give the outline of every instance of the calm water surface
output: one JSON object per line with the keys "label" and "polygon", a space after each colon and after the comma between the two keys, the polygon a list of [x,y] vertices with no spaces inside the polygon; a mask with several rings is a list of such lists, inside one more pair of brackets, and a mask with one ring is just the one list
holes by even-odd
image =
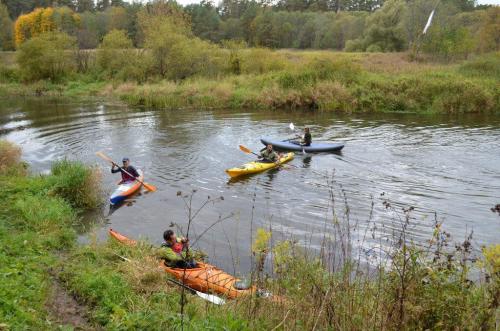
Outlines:
{"label": "calm water surface", "polygon": [[[171,111],[134,109],[123,105],[95,102],[76,103],[69,101],[27,100],[3,101],[0,105],[0,137],[20,144],[34,172],[48,172],[52,161],[65,157],[99,165],[103,171],[103,184],[109,194],[119,177],[109,174],[109,167],[94,155],[100,149],[118,161],[123,156],[130,157],[133,164],[145,170],[146,180],[158,187],[157,193],[137,195],[130,206],[125,205],[109,214],[109,207],[98,213],[99,237],[105,238],[107,229],[111,227],[129,236],[146,238],[160,244],[162,232],[173,222],[186,229],[186,207],[178,192],[188,193],[196,189],[192,206],[199,207],[208,197],[224,197],[223,201],[205,207],[194,222],[192,236],[199,235],[221,217],[235,215],[211,228],[196,244],[208,253],[211,261],[231,271],[245,273],[249,268],[251,237],[257,227],[272,229],[276,237],[292,237],[314,248],[318,248],[322,237],[331,227],[331,202],[326,178],[317,174],[334,173],[336,198],[340,200],[340,192],[344,191],[351,214],[351,221],[361,234],[368,226],[376,237],[359,244],[367,249],[381,238],[389,237],[394,227],[394,213],[386,210],[381,202],[388,198],[396,211],[405,206],[413,206],[411,237],[416,243],[425,243],[431,233],[435,214],[457,242],[473,229],[476,246],[500,242],[500,217],[489,210],[500,201],[500,116],[441,116],[401,114],[347,115],[293,112]],[[263,148],[258,137],[267,136],[286,138],[292,136],[287,126],[291,121],[297,127],[310,126],[315,140],[344,142],[346,146],[340,154],[298,154],[291,164],[299,167],[271,171],[233,182],[229,181],[224,169],[241,164],[254,158],[239,151],[238,143],[256,150]]]}

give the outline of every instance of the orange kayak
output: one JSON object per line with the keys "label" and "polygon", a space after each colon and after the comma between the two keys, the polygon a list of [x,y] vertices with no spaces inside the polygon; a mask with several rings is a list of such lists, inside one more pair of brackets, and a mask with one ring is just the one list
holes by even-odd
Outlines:
{"label": "orange kayak", "polygon": [[[235,287],[235,283],[241,280],[210,264],[199,262],[197,268],[188,269],[180,268],[174,268],[166,266],[163,260],[161,261],[160,266],[163,270],[174,277],[185,285],[195,290],[206,293],[216,293],[233,299],[239,297],[251,294],[256,292],[256,288],[253,286],[247,289],[240,290]],[[136,245],[136,241],[128,238],[125,236],[111,229],[109,231],[109,235],[124,244],[133,246]]]}

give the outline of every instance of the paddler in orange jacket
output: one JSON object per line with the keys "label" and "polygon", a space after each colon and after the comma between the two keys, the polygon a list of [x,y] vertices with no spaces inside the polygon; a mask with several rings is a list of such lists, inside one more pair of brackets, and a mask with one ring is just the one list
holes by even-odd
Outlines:
{"label": "paddler in orange jacket", "polygon": [[160,257],[165,260],[167,265],[171,267],[184,268],[194,268],[197,266],[195,261],[189,258],[188,253],[189,242],[188,239],[180,237],[176,237],[175,233],[171,230],[166,230],[163,235],[165,242],[161,246]]}

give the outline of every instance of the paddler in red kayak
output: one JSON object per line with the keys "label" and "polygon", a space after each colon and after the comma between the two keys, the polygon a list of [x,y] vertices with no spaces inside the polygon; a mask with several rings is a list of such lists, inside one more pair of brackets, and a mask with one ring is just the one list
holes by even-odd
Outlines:
{"label": "paddler in red kayak", "polygon": [[182,268],[196,268],[197,266],[196,262],[188,257],[188,252],[189,242],[187,238],[176,237],[175,233],[171,230],[166,230],[163,235],[164,241],[165,241],[161,246],[160,257],[165,260],[167,265],[171,267]]}
{"label": "paddler in red kayak", "polygon": [[122,159],[123,165],[122,167],[118,167],[118,165],[114,163],[113,164],[111,170],[112,174],[113,173],[121,172],[122,179],[121,183],[124,183],[129,181],[133,181],[140,176],[136,169],[132,166],[131,167],[129,158],[125,157]]}

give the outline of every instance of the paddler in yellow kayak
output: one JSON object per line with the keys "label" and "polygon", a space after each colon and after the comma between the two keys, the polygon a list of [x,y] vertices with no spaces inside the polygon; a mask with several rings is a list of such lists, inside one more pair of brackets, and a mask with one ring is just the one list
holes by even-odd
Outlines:
{"label": "paddler in yellow kayak", "polygon": [[265,150],[261,151],[260,154],[259,158],[259,162],[266,163],[270,163],[274,162],[275,163],[279,163],[280,157],[280,155],[273,150],[273,148],[272,144],[268,144]]}
{"label": "paddler in yellow kayak", "polygon": [[188,239],[176,236],[172,230],[166,230],[163,235],[164,241],[165,241],[161,246],[159,257],[165,260],[166,264],[171,267],[180,268],[197,268],[197,263],[188,256],[188,251],[189,243]]}
{"label": "paddler in yellow kayak", "polygon": [[125,157],[122,159],[123,165],[122,167],[118,167],[118,165],[114,163],[112,165],[111,171],[113,174],[119,172],[121,172],[122,179],[121,183],[124,183],[129,181],[133,181],[140,176],[136,169],[134,167],[130,165],[130,161],[129,158]]}

